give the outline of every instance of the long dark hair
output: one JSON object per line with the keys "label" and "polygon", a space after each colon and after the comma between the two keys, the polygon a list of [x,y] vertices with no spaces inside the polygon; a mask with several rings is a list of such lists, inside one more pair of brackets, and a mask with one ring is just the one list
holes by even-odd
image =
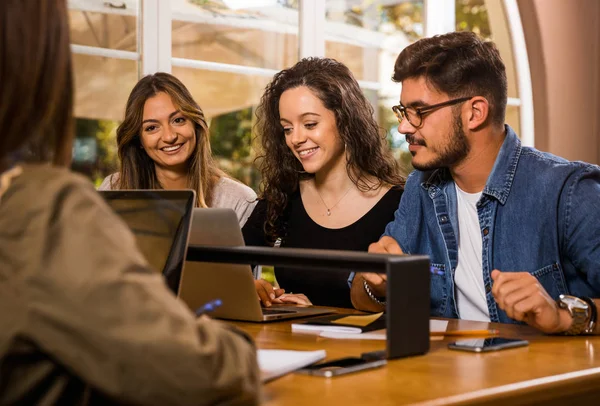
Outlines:
{"label": "long dark hair", "polygon": [[0,173],[17,160],[39,162],[51,162],[56,165],[68,166],[71,160],[72,143],[74,134],[72,113],[73,103],[72,68],[67,10],[65,0],[1,0],[0,6]]}
{"label": "long dark hair", "polygon": [[326,108],[334,113],[337,128],[342,141],[346,145],[347,168],[350,178],[360,191],[366,191],[376,189],[383,185],[403,185],[404,179],[400,174],[399,165],[393,157],[385,137],[380,130],[373,116],[374,111],[349,69],[343,64],[333,59],[312,57],[303,59],[292,67],[278,72],[267,86],[256,112],[257,120],[254,132],[261,138],[262,152],[258,158],[262,177],[262,198],[267,201],[267,217],[265,225],[265,233],[268,239],[272,241],[285,236],[285,212],[291,195],[297,191],[300,180],[315,176],[303,172],[303,167],[286,145],[279,114],[279,101],[282,94],[287,90],[303,86],[309,88],[322,102]]}
{"label": "long dark hair", "polygon": [[196,136],[196,145],[193,153],[188,162],[188,187],[196,191],[198,207],[207,207],[211,205],[215,185],[220,178],[226,175],[217,166],[212,156],[208,135],[208,127],[202,110],[183,83],[173,75],[166,73],[161,72],[143,77],[134,87],[128,99],[124,119],[117,129],[117,136],[118,152],[121,164],[119,178],[112,183],[111,188],[118,189],[162,189],[156,174],[154,162],[141,146],[140,136],[142,129],[143,111],[146,100],[162,92],[170,96],[173,103],[185,117],[193,122]]}

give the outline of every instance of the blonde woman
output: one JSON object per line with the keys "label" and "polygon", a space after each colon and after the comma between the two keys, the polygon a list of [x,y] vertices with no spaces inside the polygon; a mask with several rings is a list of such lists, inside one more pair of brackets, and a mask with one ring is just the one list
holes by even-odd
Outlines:
{"label": "blonde woman", "polygon": [[158,73],[142,78],[133,89],[127,102],[124,120],[117,130],[118,149],[121,167],[120,172],[107,176],[98,190],[123,189],[195,189],[198,198],[197,207],[208,207],[231,208],[236,212],[241,226],[245,223],[256,203],[256,194],[247,186],[229,177],[218,168],[212,156],[208,136],[208,129],[203,111],[195,101],[186,87],[175,77],[167,73]]}

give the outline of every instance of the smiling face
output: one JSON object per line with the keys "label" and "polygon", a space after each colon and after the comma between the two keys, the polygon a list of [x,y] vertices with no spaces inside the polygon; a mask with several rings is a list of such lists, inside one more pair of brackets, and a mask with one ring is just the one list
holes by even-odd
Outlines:
{"label": "smiling face", "polygon": [[[409,144],[409,149],[413,157],[412,162],[413,167],[422,171],[445,167],[451,168],[463,161],[470,151],[470,146],[464,131],[460,114],[455,116],[453,112],[453,107],[448,106],[433,111],[424,115],[421,126],[417,129],[405,119],[400,122],[398,131],[406,135],[406,139]],[[407,108],[425,107],[446,101],[450,99],[448,95],[436,91],[428,86],[424,77],[406,79],[402,83],[401,104]]]}
{"label": "smiling face", "polygon": [[196,137],[194,123],[183,115],[173,103],[171,97],[162,91],[147,99],[144,105],[141,133],[141,140],[144,150],[154,162],[157,168],[172,170],[180,172],[187,172],[187,162],[194,151],[196,144]]}
{"label": "smiling face", "polygon": [[321,171],[329,171],[338,167],[345,167],[346,163],[343,143],[338,131],[334,113],[326,108],[318,97],[308,87],[303,86],[283,91],[279,101],[279,109],[280,121],[285,137],[285,142],[294,155],[302,164],[305,171],[309,173],[316,174]]}

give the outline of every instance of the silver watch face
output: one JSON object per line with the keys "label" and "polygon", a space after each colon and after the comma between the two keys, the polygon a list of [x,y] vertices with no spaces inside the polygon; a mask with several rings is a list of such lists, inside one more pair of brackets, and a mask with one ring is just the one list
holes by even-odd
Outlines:
{"label": "silver watch face", "polygon": [[571,309],[575,309],[588,310],[589,306],[586,302],[576,297],[567,295],[560,295],[559,299],[562,304]]}

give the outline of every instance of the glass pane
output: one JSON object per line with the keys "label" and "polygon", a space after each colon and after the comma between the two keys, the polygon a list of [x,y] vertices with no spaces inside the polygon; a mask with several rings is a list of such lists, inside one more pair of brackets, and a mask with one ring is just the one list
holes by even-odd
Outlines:
{"label": "glass pane", "polygon": [[487,7],[484,0],[455,0],[456,14],[456,31],[471,31],[485,39],[492,39],[492,35],[488,15]]}
{"label": "glass pane", "polygon": [[378,82],[389,81],[395,59],[400,51],[409,44],[423,35],[423,1],[370,1],[361,3],[350,0],[327,0],[326,5],[326,56],[339,60],[348,66],[358,80]]}
{"label": "glass pane", "polygon": [[519,98],[517,81],[517,77],[507,16],[503,4],[503,0],[456,0],[456,27],[457,31],[471,31],[486,39],[493,40],[497,46],[506,68],[508,83],[508,97],[513,98]]}
{"label": "glass pane", "polygon": [[115,133],[116,127],[123,116],[126,102],[130,92],[137,81],[138,63],[134,61],[84,55],[73,54],[75,78],[75,115],[77,119],[73,158],[73,169],[90,177],[95,183],[99,184],[105,176],[113,172],[118,166]]}
{"label": "glass pane", "polygon": [[[234,74],[230,73],[177,67],[173,67],[173,74],[184,83],[203,110],[209,124],[212,150],[222,169],[257,191],[260,179],[258,171],[254,164],[254,154],[252,128],[254,124],[254,111],[266,86],[272,77]],[[232,89],[224,92],[223,89]]]}
{"label": "glass pane", "polygon": [[297,1],[259,0],[228,1],[194,0],[181,0],[172,2],[172,57],[280,70],[290,66],[297,62],[298,48],[298,18]]}
{"label": "glass pane", "polygon": [[139,6],[139,0],[115,1],[70,0],[69,5],[69,11],[71,38],[73,44],[137,52],[137,42],[138,36],[137,17]]}
{"label": "glass pane", "polygon": [[326,0],[326,33],[328,39],[326,43],[326,56],[334,58],[347,65],[357,79],[369,83],[363,84],[363,91],[375,108],[375,112],[378,123],[387,136],[396,157],[402,164],[406,173],[411,171],[410,156],[403,136],[397,132],[397,120],[390,107],[398,103],[401,89],[400,85],[391,81],[395,61],[400,51],[423,35],[423,1],[383,1],[358,2],[350,0]]}

